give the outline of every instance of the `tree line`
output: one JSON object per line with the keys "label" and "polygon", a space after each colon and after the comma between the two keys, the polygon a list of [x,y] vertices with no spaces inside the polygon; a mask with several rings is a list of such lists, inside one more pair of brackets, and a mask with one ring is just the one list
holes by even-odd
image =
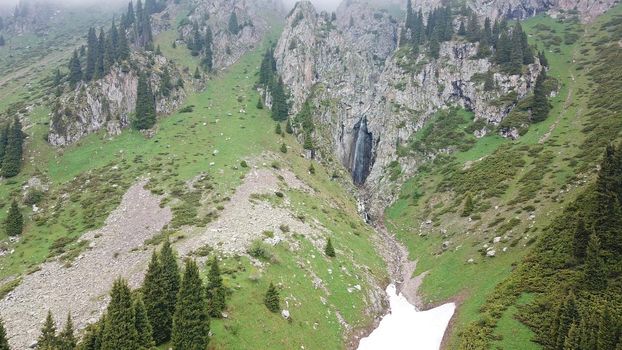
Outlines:
{"label": "tree line", "polygon": [[[134,292],[130,289],[126,280],[120,278],[115,281],[110,293],[110,301],[104,314],[99,321],[88,326],[85,330],[82,339],[78,342],[75,337],[71,315],[68,314],[64,329],[58,332],[51,312],[49,311],[37,342],[37,349],[54,350],[123,350],[152,349],[169,341],[173,350],[183,350],[206,349],[209,342],[210,318],[221,318],[226,308],[228,289],[224,284],[218,261],[215,257],[209,260],[206,284],[202,280],[197,263],[193,260],[187,258],[183,272],[178,265],[176,255],[167,239],[163,245],[159,253],[154,251],[148,267],[142,287]],[[278,288],[271,283],[262,301],[270,312],[280,312],[280,298]],[[0,319],[0,350],[9,350],[6,332]]]}
{"label": "tree line", "polygon": [[284,121],[288,119],[289,111],[289,106],[288,99],[283,82],[277,71],[276,62],[274,58],[274,48],[270,47],[265,51],[260,68],[259,81],[259,85],[264,87],[265,91],[270,93],[272,102],[272,107],[271,112],[272,118],[276,121]]}
{"label": "tree line", "polygon": [[[410,0],[407,4],[406,19],[405,24],[400,33],[400,46],[411,46],[415,55],[419,55],[422,46],[427,47],[429,55],[434,58],[438,58],[440,53],[440,43],[450,41],[456,34],[473,43],[479,42],[477,58],[493,57],[495,63],[499,64],[506,73],[513,74],[521,74],[522,66],[534,63],[534,50],[528,45],[527,36],[518,20],[512,27],[505,19],[492,21],[486,17],[482,27],[476,14],[466,6],[456,11],[449,5],[437,8],[430,12],[425,19],[421,9],[415,13]],[[461,18],[457,33],[454,33],[454,19],[459,14]]]}

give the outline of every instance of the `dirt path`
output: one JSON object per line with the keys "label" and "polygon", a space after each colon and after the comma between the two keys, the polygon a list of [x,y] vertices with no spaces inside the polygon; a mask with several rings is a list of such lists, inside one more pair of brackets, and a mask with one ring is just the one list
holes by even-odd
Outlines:
{"label": "dirt path", "polygon": [[60,262],[54,261],[44,263],[39,271],[23,277],[22,283],[0,302],[0,313],[5,323],[10,343],[13,349],[20,350],[29,348],[39,335],[40,327],[48,310],[52,311],[58,321],[66,319],[67,312],[71,312],[76,327],[80,329],[99,318],[108,303],[108,293],[113,282],[119,276],[126,278],[132,287],[138,287],[143,279],[146,267],[151,254],[151,249],[141,249],[145,240],[158,233],[171,219],[170,208],[160,208],[160,199],[143,188],[146,180],[131,187],[124,196],[120,206],[110,214],[103,228],[84,234],[81,239],[89,241],[89,249],[79,256],[70,268],[65,268]]}

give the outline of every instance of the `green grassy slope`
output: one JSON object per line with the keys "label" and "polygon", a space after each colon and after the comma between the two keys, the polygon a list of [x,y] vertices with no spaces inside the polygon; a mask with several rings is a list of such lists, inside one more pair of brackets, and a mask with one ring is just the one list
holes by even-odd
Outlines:
{"label": "green grassy slope", "polygon": [[[541,232],[564,206],[575,197],[585,180],[593,175],[594,168],[605,143],[619,137],[615,119],[595,119],[588,115],[589,103],[595,88],[588,80],[584,68],[593,62],[593,52],[583,47],[584,31],[596,31],[598,26],[583,26],[571,17],[556,20],[545,16],[538,16],[525,22],[523,27],[529,34],[530,42],[546,52],[551,68],[548,74],[558,80],[560,87],[557,96],[551,99],[553,107],[547,121],[531,126],[526,134],[515,142],[492,135],[479,139],[470,150],[438,159],[434,163],[423,166],[421,172],[404,186],[399,200],[385,212],[387,225],[408,247],[412,258],[419,261],[416,273],[428,271],[420,290],[426,303],[432,305],[455,299],[460,305],[447,342],[448,348],[457,348],[460,332],[467,323],[480,319],[479,310],[498,284],[509,276],[515,265],[526,254]],[[512,317],[516,309],[508,309],[497,326],[498,346],[504,349],[539,348],[529,342],[532,332]],[[467,194],[474,198],[475,208],[470,217],[461,217]],[[616,16],[622,10],[619,5],[604,17]],[[495,257],[485,256],[488,250],[495,250]],[[573,42],[574,33],[582,40]],[[606,129],[609,134],[603,138]]]}
{"label": "green grassy slope", "polygon": [[[334,259],[329,259],[303,236],[296,236],[301,249],[293,253],[285,243],[277,245],[272,253],[274,257],[261,274],[246,257],[229,257],[224,260],[225,283],[231,290],[227,319],[212,321],[213,348],[257,349],[288,349],[304,347],[308,349],[343,348],[349,331],[368,327],[375,317],[367,312],[370,306],[367,294],[374,284],[387,281],[385,264],[373,248],[373,231],[359,219],[354,201],[327,173],[320,164],[314,164],[315,174],[309,174],[310,161],[300,156],[302,149],[293,137],[276,135],[268,110],[255,108],[259,95],[255,89],[258,69],[265,46],[244,56],[229,69],[210,79],[205,90],[188,96],[184,106],[193,106],[192,112],[175,114],[160,119],[155,137],[148,139],[136,131],[127,130],[112,139],[102,133],[94,134],[63,150],[53,149],[43,141],[49,109],[39,106],[28,116],[35,125],[28,130],[27,163],[19,177],[0,183],[0,192],[4,207],[10,195],[21,196],[21,186],[34,174],[51,186],[38,206],[43,210],[36,214],[26,209],[26,230],[19,243],[12,246],[14,254],[0,258],[0,280],[32,271],[46,259],[59,256],[69,263],[83,248],[76,243],[76,238],[88,230],[101,226],[108,213],[118,205],[125,190],[140,177],[150,177],[150,190],[166,195],[165,201],[174,208],[174,222],[204,225],[214,219],[214,208],[231,195],[250,169],[241,165],[242,160],[274,159],[264,166],[288,169],[316,192],[309,194],[292,189],[284,191],[288,202],[269,199],[274,205],[285,206],[301,218],[320,223],[330,232],[339,255]],[[261,301],[270,281],[281,284],[281,295],[290,301],[291,322],[268,311]],[[172,32],[165,32],[157,40],[164,54],[186,66],[195,62],[186,48],[170,48]],[[193,195],[185,191],[185,181],[206,174],[210,186],[201,194],[209,200],[196,204]],[[173,224],[169,232],[176,240],[197,231]],[[322,279],[329,293],[314,288],[312,274]],[[351,328],[346,329],[338,320],[337,311]],[[283,142],[290,148],[286,155],[279,150]],[[361,291],[348,292],[348,288],[359,284]],[[0,220],[6,215],[2,209]],[[0,240],[7,238],[1,232]]]}

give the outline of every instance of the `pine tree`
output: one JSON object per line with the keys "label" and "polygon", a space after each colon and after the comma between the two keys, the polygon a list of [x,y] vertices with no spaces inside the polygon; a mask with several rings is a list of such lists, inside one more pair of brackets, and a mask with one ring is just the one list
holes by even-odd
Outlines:
{"label": "pine tree", "polygon": [[56,335],[56,327],[51,311],[48,311],[47,316],[39,337],[37,341],[37,348],[43,350],[55,350],[58,344],[58,341]]}
{"label": "pine tree", "polygon": [[533,122],[540,122],[545,120],[548,116],[550,109],[550,105],[549,103],[546,89],[544,85],[544,81],[546,80],[546,74],[544,70],[542,70],[537,79],[534,88],[534,95],[531,112],[532,113],[531,118]]}
{"label": "pine tree", "polygon": [[132,299],[130,289],[125,280],[119,278],[114,282],[111,293],[111,299],[106,312],[107,316],[102,341],[101,350],[136,350],[138,347],[138,336],[135,324]]}
{"label": "pine tree", "polygon": [[141,296],[136,297],[133,305],[135,318],[135,326],[137,333],[137,339],[139,346],[143,349],[150,349],[154,347],[155,343],[153,339],[153,330],[148,318],[145,307]]}
{"label": "pine tree", "polygon": [[198,67],[196,67],[193,77],[195,78],[193,79],[200,79],[201,77],[201,75]]}
{"label": "pine tree", "polygon": [[84,73],[84,80],[88,81],[92,80],[95,76],[98,59],[99,50],[97,36],[94,28],[90,28],[88,33],[87,40],[87,54],[86,65]]}
{"label": "pine tree", "polygon": [[202,58],[203,66],[208,70],[206,71],[211,72],[213,68],[213,35],[211,30],[208,26],[205,41],[205,55],[203,59]]}
{"label": "pine tree", "polygon": [[22,125],[19,119],[15,117],[7,133],[7,140],[2,161],[0,175],[7,178],[16,176],[20,173],[23,149],[23,138]]}
{"label": "pine tree", "polygon": [[72,350],[76,349],[77,343],[74,333],[73,324],[71,317],[71,314],[68,314],[65,326],[63,330],[60,333],[58,337],[58,350]]}
{"label": "pine tree", "polygon": [[561,306],[559,313],[559,318],[557,324],[556,338],[554,340],[556,341],[555,346],[555,350],[563,350],[565,340],[569,332],[571,325],[578,319],[578,314],[576,304],[576,299],[574,293],[570,292]]}
{"label": "pine tree", "polygon": [[276,288],[272,282],[271,282],[267,291],[264,298],[264,303],[268,309],[270,311],[274,313],[278,312],[280,309],[280,299],[278,290]]}
{"label": "pine tree", "polygon": [[0,319],[0,350],[10,350],[8,342],[6,333],[2,319]]}
{"label": "pine tree", "polygon": [[600,241],[596,235],[592,234],[589,239],[585,261],[585,268],[584,272],[585,278],[585,286],[589,289],[597,291],[598,290],[602,290],[606,287],[607,283],[606,269],[604,261],[601,255]]}
{"label": "pine tree", "polygon": [[128,41],[127,36],[124,30],[122,30],[119,35],[119,36],[118,59],[121,61],[129,59],[130,55],[130,50]]}
{"label": "pine tree", "polygon": [[470,216],[474,209],[474,207],[473,200],[471,195],[467,195],[464,206],[461,216],[463,217],[467,217]]}
{"label": "pine tree", "polygon": [[480,34],[481,29],[478,21],[477,16],[474,12],[469,16],[466,29],[466,36],[467,40],[471,42],[475,42],[479,40],[480,38],[481,32]]}
{"label": "pine tree", "polygon": [[467,35],[466,34],[466,29],[464,23],[464,21],[461,21],[460,24],[458,31],[458,35],[463,36]]}
{"label": "pine tree", "polygon": [[326,255],[331,258],[336,256],[334,248],[332,244],[331,238],[328,238],[326,245],[324,250]]}
{"label": "pine tree", "polygon": [[578,350],[579,348],[579,333],[577,325],[573,322],[564,341],[563,350]]}
{"label": "pine tree", "polygon": [[0,125],[0,167],[1,167],[4,157],[8,141],[8,135],[9,129],[8,125]]}
{"label": "pine tree", "polygon": [[222,313],[226,307],[226,292],[221,275],[217,259],[214,257],[210,263],[210,269],[208,275],[208,280],[206,290],[208,312],[211,317],[218,318],[222,317]]}
{"label": "pine tree", "polygon": [[156,122],[156,113],[155,100],[149,83],[145,75],[141,74],[138,81],[137,92],[136,110],[134,122],[134,128],[141,130],[148,129],[154,126]]}
{"label": "pine tree", "polygon": [[284,90],[283,80],[280,78],[275,81],[270,89],[272,96],[272,116],[273,120],[278,121],[283,121],[287,119],[289,113],[288,109],[289,109],[286,96]]}
{"label": "pine tree", "polygon": [[[165,282],[167,296],[166,297],[169,312],[171,316],[174,314],[176,307],[177,295],[179,291],[180,281],[180,272],[176,257],[170,243],[167,239],[164,243],[159,256],[162,269],[162,277]],[[172,328],[172,318],[167,325],[169,329]]]}
{"label": "pine tree", "polygon": [[230,15],[228,27],[230,33],[234,35],[236,35],[239,33],[240,27],[239,29],[238,19],[236,14],[234,10]]}
{"label": "pine tree", "polygon": [[206,349],[209,341],[209,330],[210,328],[205,295],[197,264],[192,260],[187,260],[178,296],[177,306],[173,320],[172,343],[173,350],[201,350]]}
{"label": "pine tree", "polygon": [[98,322],[87,326],[81,341],[78,347],[79,350],[101,350],[101,345],[103,330],[103,325],[105,322],[105,314]]}
{"label": "pine tree", "polygon": [[280,151],[283,153],[287,153],[288,150],[286,144],[284,143],[283,142],[280,148]]}
{"label": "pine tree", "polygon": [[618,329],[617,320],[614,320],[611,313],[610,307],[607,304],[600,316],[596,338],[596,350],[614,349],[616,345],[616,341],[618,337],[617,333]]}
{"label": "pine tree", "polygon": [[75,50],[71,59],[69,63],[69,82],[72,87],[75,87],[76,84],[81,81],[82,77],[82,72],[81,65],[77,50]]}
{"label": "pine tree", "polygon": [[153,329],[153,338],[157,345],[163,344],[170,339],[172,326],[172,315],[169,308],[168,299],[167,283],[164,279],[163,268],[155,251],[154,251],[145,277],[142,289],[144,297],[144,302],[148,317]]}
{"label": "pine tree", "polygon": [[264,108],[261,97],[258,100],[257,105],[256,103],[256,108],[261,110],[262,109]]}
{"label": "pine tree", "polygon": [[538,57],[539,61],[542,66],[547,67],[549,66],[548,61],[545,55],[544,51],[539,51],[538,53]]}
{"label": "pine tree", "polygon": [[275,128],[275,132],[277,135],[281,135],[283,133],[281,125],[281,123],[276,123]]}
{"label": "pine tree", "polygon": [[97,57],[95,69],[95,73],[94,78],[99,79],[103,78],[106,72],[104,63],[106,41],[105,34],[103,28],[101,28],[99,36],[97,42]]}
{"label": "pine tree", "polygon": [[585,224],[582,218],[578,218],[577,227],[575,228],[573,244],[573,249],[575,258],[580,262],[584,260],[586,256],[586,252],[590,236],[588,231],[585,226]]}
{"label": "pine tree", "polygon": [[9,209],[7,216],[5,220],[5,226],[6,234],[11,237],[12,236],[17,236],[21,234],[23,230],[23,216],[19,209],[17,202],[13,200]]}
{"label": "pine tree", "polygon": [[495,88],[494,74],[492,71],[488,71],[486,74],[485,80],[484,83],[484,91],[493,91]]}

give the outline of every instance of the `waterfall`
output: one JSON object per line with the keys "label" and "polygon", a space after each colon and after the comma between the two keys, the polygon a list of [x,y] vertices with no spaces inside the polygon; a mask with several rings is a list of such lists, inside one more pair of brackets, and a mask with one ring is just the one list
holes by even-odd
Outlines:
{"label": "waterfall", "polygon": [[351,163],[351,167],[353,182],[357,185],[362,185],[365,181],[370,172],[372,161],[372,134],[368,131],[366,118],[363,117],[355,126],[354,129],[356,136],[353,141],[353,155]]}

